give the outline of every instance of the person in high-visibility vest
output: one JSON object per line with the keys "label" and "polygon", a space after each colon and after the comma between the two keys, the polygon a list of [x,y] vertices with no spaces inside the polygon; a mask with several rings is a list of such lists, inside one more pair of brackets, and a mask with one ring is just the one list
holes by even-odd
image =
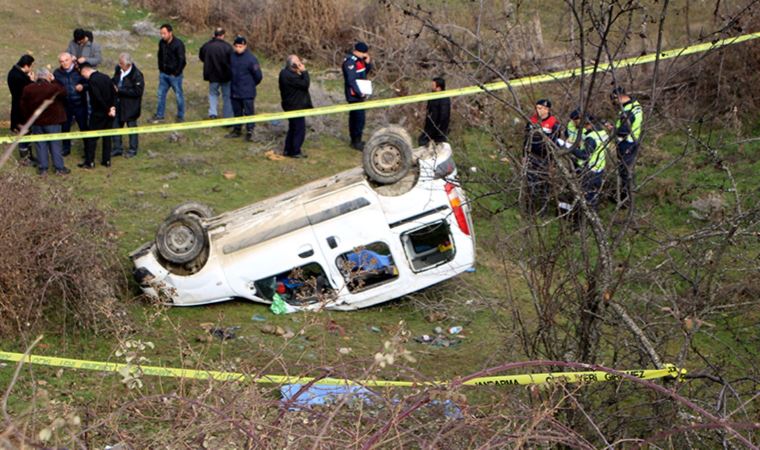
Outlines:
{"label": "person in high-visibility vest", "polygon": [[579,128],[580,118],[580,110],[575,108],[570,114],[570,119],[567,124],[565,128],[564,135],[564,141],[571,145],[575,143],[578,137],[580,126]]}
{"label": "person in high-visibility vest", "polygon": [[[614,88],[610,95],[610,99],[615,107],[619,109],[619,115],[614,127],[617,144],[617,154],[619,162],[618,169],[621,189],[619,206],[624,208],[630,205],[633,184],[634,180],[633,173],[635,163],[640,147],[640,142],[643,119],[643,110],[640,103],[628,95],[622,85]],[[608,126],[609,131],[613,130],[612,126]]]}
{"label": "person in high-visibility vest", "polygon": [[604,172],[606,164],[606,154],[609,141],[609,136],[606,131],[595,125],[596,119],[590,115],[586,115],[581,131],[582,137],[579,145],[570,147],[570,151],[573,155],[576,171],[581,178],[581,182],[586,202],[593,208],[597,208],[599,195],[602,187]]}

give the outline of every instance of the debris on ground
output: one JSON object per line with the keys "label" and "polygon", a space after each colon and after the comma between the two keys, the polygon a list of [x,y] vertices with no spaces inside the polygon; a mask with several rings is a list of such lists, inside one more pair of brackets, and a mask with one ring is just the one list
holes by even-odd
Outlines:
{"label": "debris on ground", "polygon": [[442,348],[447,348],[459,344],[463,340],[456,338],[449,338],[444,335],[440,334],[434,336],[425,334],[414,338],[415,341],[424,344],[431,345],[435,347]]}
{"label": "debris on ground", "polygon": [[270,309],[273,313],[277,315],[288,314],[296,311],[296,309],[292,306],[287,303],[280,297],[278,293],[274,293],[273,300]]}
{"label": "debris on ground", "polygon": [[326,325],[326,329],[329,333],[334,334],[341,335],[339,336],[343,337],[346,335],[345,330],[343,327],[333,320],[331,318],[328,323]]}
{"label": "debris on ground", "polygon": [[370,330],[375,333],[380,333],[382,331],[381,328],[380,328],[376,326],[372,326],[371,325]]}
{"label": "debris on ground", "polygon": [[284,328],[279,326],[269,325],[264,325],[260,330],[263,334],[269,334],[282,337],[286,339],[294,338],[295,334],[290,328]]}
{"label": "debris on ground", "polygon": [[459,326],[453,326],[448,329],[449,334],[455,335],[460,333],[463,329],[463,327]]}
{"label": "debris on ground", "polygon": [[196,338],[197,341],[202,342],[211,342],[213,337],[215,337],[223,341],[235,339],[237,338],[236,332],[241,328],[240,326],[220,327],[212,323],[201,323],[200,327],[205,330],[208,334]]}
{"label": "debris on ground", "polygon": [[347,355],[352,352],[352,348],[348,347],[342,347],[337,351],[342,355]]}
{"label": "debris on ground", "polygon": [[265,322],[267,319],[263,316],[259,314],[254,314],[251,318],[252,321],[259,322]]}
{"label": "debris on ground", "polygon": [[267,159],[275,161],[285,160],[287,158],[284,156],[276,153],[272,150],[270,150],[266,152],[265,151],[264,155]]}
{"label": "debris on ground", "polygon": [[447,312],[439,311],[435,311],[431,312],[425,316],[426,321],[431,322],[429,323],[438,322],[445,320],[449,316],[445,313]]}

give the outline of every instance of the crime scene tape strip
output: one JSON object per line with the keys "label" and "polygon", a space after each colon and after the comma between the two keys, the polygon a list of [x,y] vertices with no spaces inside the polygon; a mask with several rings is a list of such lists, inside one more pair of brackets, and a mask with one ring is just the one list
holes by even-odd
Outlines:
{"label": "crime scene tape strip", "polygon": [[[246,124],[280,120],[286,120],[292,118],[334,114],[358,110],[382,108],[420,102],[442,98],[449,98],[500,90],[510,87],[517,87],[549,82],[607,70],[652,63],[658,59],[656,52],[644,55],[622,59],[611,63],[601,63],[596,66],[592,65],[510,80],[508,83],[501,81],[449,90],[347,104],[340,104],[310,109],[285,112],[264,113],[251,116],[167,124],[148,125],[139,127],[36,135],[25,135],[18,142],[36,142],[61,139],[73,139],[156,133]],[[693,54],[701,53],[760,38],[760,32],[659,52],[659,60],[666,60]],[[2,136],[0,140],[0,144],[8,144],[14,141],[14,136]]]}
{"label": "crime scene tape strip", "polygon": [[[211,379],[219,381],[246,381],[265,384],[305,384],[314,381],[316,377],[298,377],[278,375],[264,375],[256,378],[242,373],[145,366],[138,366],[116,363],[81,360],[37,355],[28,355],[0,351],[0,360],[17,362],[22,361],[32,364],[104,372],[118,372],[127,367],[132,372],[141,372],[145,375],[165,377],[206,380]],[[582,383],[612,381],[618,381],[624,378],[619,375],[602,371],[585,371],[510,375],[482,377],[464,381],[464,385],[484,386],[493,385],[532,385],[556,382],[573,383]],[[316,385],[338,386],[355,385],[370,387],[407,387],[440,386],[447,385],[449,381],[420,382],[377,380],[354,380],[335,378],[322,378],[315,382]],[[686,369],[679,369],[667,363],[663,369],[641,370],[626,370],[621,372],[645,380],[664,378],[674,378],[679,379],[686,373]]]}

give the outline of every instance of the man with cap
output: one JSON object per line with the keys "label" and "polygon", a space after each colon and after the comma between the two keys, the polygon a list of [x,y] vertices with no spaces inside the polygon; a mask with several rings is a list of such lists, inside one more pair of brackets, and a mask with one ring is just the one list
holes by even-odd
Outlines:
{"label": "man with cap", "polygon": [[[137,127],[137,121],[141,115],[141,107],[144,90],[144,76],[133,61],[132,56],[128,53],[121,53],[112,78],[112,82],[116,89],[116,114],[114,122],[114,128],[122,128],[126,125],[129,129]],[[112,136],[113,149],[111,155],[118,156],[123,154],[127,158],[131,158],[137,155],[139,143],[138,133],[129,134],[129,148],[127,152],[123,152],[122,136]]]}
{"label": "man with cap", "polygon": [[[354,46],[352,52],[345,57],[342,66],[342,71],[344,79],[345,96],[348,103],[357,103],[365,101],[367,97],[366,93],[362,93],[357,80],[366,80],[368,72],[370,72],[372,68],[371,58],[368,52],[369,48],[366,43],[359,41]],[[351,147],[362,152],[364,144],[362,137],[366,119],[365,110],[355,110],[349,112],[349,132],[351,140]]]}
{"label": "man with cap", "polygon": [[[97,71],[89,63],[85,62],[79,65],[82,76],[88,81],[90,105],[91,109],[89,120],[89,130],[104,130],[111,129],[116,115],[116,89],[110,77]],[[85,139],[85,160],[77,166],[86,169],[91,169],[95,167],[94,161],[97,147],[97,137]],[[101,165],[111,167],[112,136],[103,137]]]}
{"label": "man with cap", "polygon": [[233,111],[230,99],[230,88],[231,76],[230,61],[233,50],[232,46],[225,40],[225,30],[219,27],[214,30],[213,38],[204,44],[201,48],[199,54],[199,58],[203,63],[203,76],[204,80],[209,82],[209,91],[208,98],[209,104],[208,119],[216,119],[218,115],[219,91],[221,91],[223,102],[223,118],[233,117]]}
{"label": "man with cap", "polygon": [[549,181],[549,170],[551,157],[550,146],[558,138],[560,126],[559,121],[551,113],[552,102],[547,99],[541,99],[536,102],[534,114],[526,125],[524,149],[526,149],[527,179],[531,210],[537,212],[544,212],[548,203],[550,190]]}
{"label": "man with cap", "polygon": [[[254,101],[257,93],[256,86],[261,83],[263,76],[258,59],[248,50],[246,37],[236,36],[233,46],[234,51],[231,57],[231,97],[234,117],[254,115]],[[241,136],[241,125],[237,124],[225,137],[230,138],[236,138]],[[253,141],[254,123],[246,123],[246,141]]]}
{"label": "man with cap", "polygon": [[617,140],[618,172],[620,180],[620,207],[625,208],[629,206],[631,201],[633,182],[633,170],[640,146],[640,140],[643,121],[643,110],[639,102],[628,95],[622,85],[613,89],[610,95],[610,99],[614,107],[620,111],[614,127],[608,125],[609,131],[613,130]]}

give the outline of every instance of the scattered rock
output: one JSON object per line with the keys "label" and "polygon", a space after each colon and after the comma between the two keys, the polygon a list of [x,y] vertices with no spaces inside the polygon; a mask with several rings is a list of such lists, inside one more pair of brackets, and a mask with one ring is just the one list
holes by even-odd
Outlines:
{"label": "scattered rock", "polygon": [[338,350],[341,355],[347,355],[351,353],[352,352],[352,348],[348,347],[342,347]]}
{"label": "scattered rock", "polygon": [[184,137],[185,136],[181,133],[174,131],[172,131],[167,138],[168,142],[173,143],[177,143],[181,141]]}
{"label": "scattered rock", "polygon": [[229,170],[227,170],[222,173],[222,174],[224,178],[228,180],[232,180],[236,178],[236,172]]}
{"label": "scattered rock", "polygon": [[690,215],[700,220],[705,220],[719,218],[723,213],[726,207],[726,202],[723,195],[714,192],[710,192],[705,196],[696,199],[690,203],[691,210]]}
{"label": "scattered rock", "polygon": [[160,180],[166,181],[171,180],[173,180],[179,178],[179,174],[178,173],[173,171],[161,177]]}
{"label": "scattered rock", "polygon": [[439,322],[446,319],[448,317],[446,313],[441,311],[434,311],[425,316],[426,321],[427,321],[431,323],[435,322]]}
{"label": "scattered rock", "polygon": [[132,32],[138,36],[159,37],[160,35],[158,26],[148,20],[143,19],[132,24]]}

